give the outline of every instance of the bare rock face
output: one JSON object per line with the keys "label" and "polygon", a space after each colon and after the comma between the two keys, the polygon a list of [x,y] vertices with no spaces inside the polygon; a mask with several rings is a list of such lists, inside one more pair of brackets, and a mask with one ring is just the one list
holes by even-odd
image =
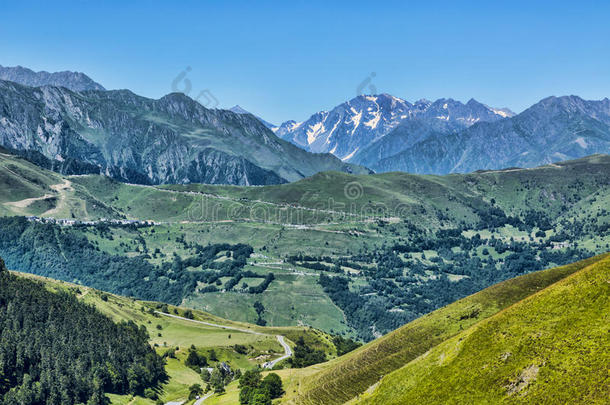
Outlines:
{"label": "bare rock face", "polygon": [[20,66],[12,67],[6,67],[0,66],[0,80],[5,80],[15,82],[24,85],[33,87],[48,86],[64,87],[74,91],[97,90],[104,90],[103,86],[93,80],[83,73],[67,71],[50,73],[45,71],[35,72],[29,69]]}
{"label": "bare rock face", "polygon": [[[288,121],[273,129],[277,135],[309,151],[331,153],[345,161],[358,162],[367,157],[358,157],[368,148],[405,123],[416,121],[423,124],[427,130],[441,129],[445,132],[452,132],[466,128],[478,122],[493,122],[513,114],[509,111],[491,108],[473,100],[465,104],[452,99],[440,99],[433,102],[426,100],[420,100],[412,104],[400,98],[385,94],[377,95],[360,95],[328,111],[318,112],[302,123]],[[424,133],[416,134],[413,139],[421,139]]]}
{"label": "bare rock face", "polygon": [[330,170],[358,173],[368,173],[368,169],[342,162],[330,154],[312,154],[276,137],[270,130],[251,114],[238,114],[224,110],[209,110],[183,94],[174,93],[157,100],[140,97],[127,90],[113,91],[92,90],[75,92],[63,87],[46,86],[34,88],[7,81],[0,81],[0,146],[13,150],[41,165],[67,174],[102,173],[121,181],[145,184],[180,183],[200,182],[218,184],[255,185],[278,184],[297,180],[321,171]]}

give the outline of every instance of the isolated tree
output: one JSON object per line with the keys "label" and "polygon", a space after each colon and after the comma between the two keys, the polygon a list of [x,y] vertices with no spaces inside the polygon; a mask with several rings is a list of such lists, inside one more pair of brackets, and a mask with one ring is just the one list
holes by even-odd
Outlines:
{"label": "isolated tree", "polygon": [[248,370],[244,372],[241,376],[239,380],[239,388],[246,387],[258,387],[261,381],[261,372],[257,368],[252,370]]}
{"label": "isolated tree", "polygon": [[276,373],[271,373],[265,377],[262,381],[261,386],[267,389],[272,399],[280,397],[283,393],[283,387],[281,378]]}
{"label": "isolated tree", "polygon": [[201,395],[203,392],[203,390],[200,384],[194,384],[189,387],[189,400],[195,399],[196,397]]}

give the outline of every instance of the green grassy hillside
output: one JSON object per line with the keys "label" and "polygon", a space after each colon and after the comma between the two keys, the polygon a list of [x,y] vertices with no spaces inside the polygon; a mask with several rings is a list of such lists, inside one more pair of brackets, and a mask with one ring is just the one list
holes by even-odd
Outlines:
{"label": "green grassy hillside", "polygon": [[[285,224],[323,224],[334,221],[347,222],[360,222],[374,218],[390,218],[394,216],[423,226],[436,228],[462,222],[472,225],[476,224],[491,206],[496,206],[509,215],[521,215],[530,210],[543,211],[548,215],[563,215],[567,209],[593,193],[608,196],[608,173],[610,169],[610,156],[601,155],[529,169],[516,169],[443,176],[412,175],[405,173],[387,173],[375,175],[352,175],[336,172],[325,172],[297,182],[276,186],[254,187],[218,186],[197,184],[158,186],[142,186],[125,184],[100,176],[63,176],[40,168],[24,160],[5,153],[0,153],[0,181],[6,191],[0,202],[5,213],[40,215],[46,213],[31,199],[50,200],[46,203],[54,208],[63,199],[66,205],[42,216],[85,219],[122,218],[177,222],[231,221],[242,220],[274,222]],[[59,187],[68,181],[68,187]]]}
{"label": "green grassy hillside", "polygon": [[[329,171],[291,184],[260,187],[210,186],[206,185],[142,186],[120,183],[101,176],[62,176],[5,153],[0,157],[0,182],[6,184],[0,205],[0,215],[33,215],[44,218],[94,221],[77,226],[34,223],[20,228],[24,231],[0,234],[0,254],[17,270],[33,272],[144,299],[160,300],[210,312],[225,318],[252,323],[259,319],[253,304],[259,302],[266,308],[261,318],[270,326],[310,325],[326,331],[371,340],[425,314],[500,281],[530,272],[569,263],[607,251],[610,247],[610,157],[602,155],[530,169],[515,169],[446,176],[421,176],[398,173],[358,176]],[[208,279],[214,268],[188,265],[206,245],[221,243],[245,243],[254,249],[243,270],[251,273],[232,285],[230,273]],[[136,263],[140,273],[131,265],[116,271],[117,278],[95,272],[85,274],[67,269],[62,257],[75,258],[84,252],[102,262]],[[247,295],[248,288],[255,287],[271,272],[275,277],[264,291]],[[107,219],[152,220],[154,224],[124,225],[112,223]],[[221,263],[225,252],[220,252],[214,262]],[[159,287],[155,290],[144,286],[149,282]],[[33,251],[29,247],[35,242],[39,248]],[[143,273],[154,273],[152,281]]]}
{"label": "green grassy hillside", "polygon": [[368,404],[406,404],[492,403],[527,404],[535,403],[572,404],[607,404],[610,396],[610,257],[606,257],[522,300],[491,317],[481,321],[423,354],[400,369],[383,378],[378,386],[359,403]]}
{"label": "green grassy hillside", "polygon": [[10,154],[0,148],[0,188],[2,192],[0,196],[0,215],[28,215],[69,219],[76,218],[87,219],[110,218],[122,218],[123,214],[94,197],[88,190],[74,183],[67,177],[48,170],[43,169],[23,159]]}
{"label": "green grassy hillside", "polygon": [[[394,374],[390,374],[413,361],[424,358],[438,360],[439,356],[424,355],[439,345],[459,341],[461,335],[480,325],[486,324],[486,320],[527,298],[584,269],[605,269],[599,277],[607,277],[610,255],[602,255],[570,265],[529,274],[500,283],[433,312],[408,324],[385,336],[370,343],[347,355],[325,364],[312,367],[292,378],[292,388],[286,401],[301,404],[340,404],[362,394],[386,375],[390,375],[395,385],[382,384],[387,390],[379,388],[379,394],[370,400],[379,403],[389,403],[397,398],[396,403],[419,403],[426,395],[419,397],[419,401],[403,400],[403,397],[393,397],[388,393],[399,390],[398,375],[406,379],[402,369]],[[440,378],[435,383],[438,388],[449,385]],[[471,346],[476,351],[486,345],[481,342],[479,346]],[[562,306],[556,305],[554,312],[566,309]],[[466,368],[461,371],[462,375],[475,375],[465,372]],[[457,381],[459,377],[455,376],[447,381]],[[583,304],[577,304],[575,308],[583,308]],[[591,308],[593,312],[601,310]],[[431,382],[427,387],[435,386]],[[606,309],[609,302],[605,301]],[[452,386],[457,390],[459,386]]]}
{"label": "green grassy hillside", "polygon": [[[283,349],[276,339],[276,335],[283,335],[292,347],[301,336],[312,347],[325,353],[329,358],[336,357],[336,349],[330,336],[318,330],[302,327],[265,327],[223,319],[201,311],[190,311],[193,320],[186,320],[160,315],[153,311],[160,307],[158,303],[140,301],[69,283],[23,273],[13,272],[18,276],[42,281],[49,290],[56,292],[66,292],[77,297],[79,301],[93,306],[116,322],[131,321],[146,328],[150,337],[150,343],[160,355],[171,349],[176,349],[174,358],[167,358],[166,370],[170,379],[161,386],[159,392],[161,400],[165,402],[184,400],[188,397],[188,388],[193,384],[205,385],[200,375],[184,364],[190,347],[194,345],[200,353],[209,357],[210,351],[215,351],[219,362],[223,361],[235,368],[245,370],[253,368],[284,353]],[[154,401],[141,397],[110,395],[113,404],[154,404]],[[187,316],[187,309],[168,305],[166,309],[171,315]],[[235,351],[235,344],[247,347],[247,353],[243,354]],[[233,384],[228,389],[227,397],[233,395],[237,387]],[[205,325],[194,321],[201,321],[216,324],[222,327]],[[210,362],[211,367],[218,362]]]}

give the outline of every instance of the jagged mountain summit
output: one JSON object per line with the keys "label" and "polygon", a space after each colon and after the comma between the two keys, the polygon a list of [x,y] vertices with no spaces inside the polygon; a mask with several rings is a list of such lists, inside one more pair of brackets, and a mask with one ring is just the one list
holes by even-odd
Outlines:
{"label": "jagged mountain summit", "polygon": [[511,110],[491,108],[472,99],[467,104],[451,99],[440,99],[436,101],[420,100],[412,104],[400,98],[385,94],[377,95],[361,95],[328,111],[322,111],[313,115],[306,121],[300,123],[288,121],[273,129],[277,135],[307,150],[314,152],[329,152],[345,161],[356,161],[355,156],[376,141],[382,138],[406,121],[419,120],[431,128],[439,124],[449,131],[456,131],[482,121],[496,121],[512,115]]}
{"label": "jagged mountain summit", "polygon": [[50,73],[45,71],[35,72],[32,70],[21,66],[11,67],[4,67],[0,65],[0,80],[12,81],[24,85],[33,87],[50,86],[64,87],[74,91],[97,90],[105,90],[103,86],[93,80],[83,73],[78,72],[66,71]]}
{"label": "jagged mountain summit", "polygon": [[[398,128],[384,139],[370,147],[367,155],[362,155],[355,161],[365,164],[377,171],[406,171],[414,173],[429,173],[433,174],[462,173],[485,169],[499,169],[509,167],[530,167],[570,159],[574,159],[597,153],[610,153],[610,102],[608,98],[598,101],[588,101],[576,96],[547,97],[516,116],[495,122],[481,122],[457,133],[438,132],[413,143],[405,142]],[[400,143],[401,147],[396,147],[390,150],[391,146]]]}
{"label": "jagged mountain summit", "polygon": [[119,180],[147,184],[199,182],[217,184],[275,184],[297,180],[325,170],[366,173],[368,167],[376,172],[401,171],[423,174],[443,174],[518,166],[529,167],[610,151],[610,100],[587,101],[575,96],[546,98],[518,115],[505,108],[493,108],[472,99],[465,103],[451,99],[407,101],[387,94],[358,96],[328,111],[317,112],[304,122],[286,121],[277,127],[237,105],[228,110],[209,110],[184,95],[171,94],[158,100],[145,99],[127,91],[109,91],[80,72],[35,72],[23,67],[7,68],[0,66],[0,77],[12,79],[0,82],[0,144],[62,173],[104,173]]}
{"label": "jagged mountain summit", "polygon": [[442,174],[511,167],[531,167],[568,159],[574,159],[593,154],[610,152],[609,100],[587,101],[576,96],[548,97],[518,115],[507,109],[490,107],[473,99],[464,104],[453,99],[420,100],[412,104],[404,100],[385,94],[373,96],[359,96],[331,110],[317,113],[304,122],[288,121],[273,129],[278,136],[311,151],[332,153],[345,161],[367,167],[377,172],[400,171],[422,174]]}
{"label": "jagged mountain summit", "polygon": [[267,128],[275,128],[276,126],[256,115],[246,110],[240,106],[239,105],[235,105],[229,109],[231,111],[238,114],[251,114],[264,124]]}
{"label": "jagged mountain summit", "polygon": [[144,184],[179,183],[200,183],[250,185],[277,184],[298,180],[324,170],[334,170],[352,173],[369,173],[368,169],[342,162],[331,154],[311,154],[279,138],[251,114],[237,114],[227,110],[210,110],[181,93],[173,93],[156,100],[141,97],[127,90],[74,92],[64,87],[30,87],[7,81],[0,81],[0,145],[18,151],[36,161],[47,160],[45,167],[59,168],[63,173],[102,173],[121,181]]}

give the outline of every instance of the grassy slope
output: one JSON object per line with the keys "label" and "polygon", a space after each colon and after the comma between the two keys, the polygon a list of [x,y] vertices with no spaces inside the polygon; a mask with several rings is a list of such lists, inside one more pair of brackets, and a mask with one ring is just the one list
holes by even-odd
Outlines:
{"label": "grassy slope", "polygon": [[[587,195],[599,189],[599,184],[608,185],[607,175],[610,164],[610,155],[595,155],[585,158],[529,169],[504,170],[442,176],[416,175],[399,172],[356,176],[334,172],[319,173],[309,178],[285,185],[249,188],[230,186],[214,186],[197,184],[161,186],[168,190],[197,192],[244,201],[266,201],[290,204],[311,208],[332,207],[338,211],[347,211],[358,214],[367,213],[371,207],[381,204],[388,209],[388,213],[408,217],[416,222],[427,221],[434,225],[433,215],[434,209],[443,210],[452,219],[471,221],[476,218],[476,210],[494,199],[498,206],[511,213],[532,209],[543,209],[552,214],[558,213],[562,205],[572,199],[574,194]],[[355,183],[359,184],[351,190],[359,191],[360,198],[349,198],[345,193]],[[422,216],[422,206],[426,210]]]}
{"label": "grassy slope", "polygon": [[[225,361],[237,368],[248,369],[262,363],[267,359],[255,361],[248,359],[255,354],[247,356],[236,353],[230,346],[237,344],[248,346],[257,354],[274,353],[278,356],[284,352],[274,335],[284,335],[288,341],[293,343],[302,335],[310,345],[326,352],[328,356],[335,356],[336,352],[328,335],[315,329],[299,327],[265,327],[244,323],[231,321],[200,311],[193,311],[196,320],[209,322],[229,327],[244,329],[265,334],[259,335],[198,324],[190,321],[150,314],[148,310],[155,307],[155,303],[144,302],[125,297],[104,293],[94,289],[24,273],[14,273],[21,276],[43,281],[49,289],[56,291],[66,291],[77,294],[79,300],[94,306],[100,311],[116,321],[133,321],[146,327],[151,337],[150,342],[157,345],[157,350],[160,354],[172,347],[178,347],[177,359],[168,359],[166,369],[170,377],[170,381],[161,388],[160,397],[164,402],[183,399],[188,396],[188,387],[195,383],[203,384],[200,375],[184,365],[189,346],[194,345],[205,354],[211,349],[215,350],[220,361]],[[154,403],[142,397],[133,399],[126,396],[111,395],[112,402],[118,404],[129,403],[142,404]],[[169,306],[171,312],[177,311],[180,316],[184,314],[184,308]]]}
{"label": "grassy slope", "polygon": [[[180,236],[195,243],[243,242],[253,246],[257,254],[266,255],[266,262],[277,262],[289,255],[300,253],[338,257],[392,245],[414,233],[405,226],[413,223],[422,229],[433,231],[440,227],[454,227],[464,221],[473,226],[480,218],[476,210],[489,208],[492,199],[509,214],[532,210],[548,212],[553,219],[587,218],[593,223],[591,215],[600,215],[594,220],[599,224],[610,221],[606,207],[610,197],[609,176],[610,156],[598,156],[532,169],[487,172],[445,176],[419,176],[402,173],[356,176],[333,172],[321,173],[298,182],[279,186],[253,187],[186,185],[147,187],[119,183],[100,176],[62,176],[39,168],[21,159],[0,154],[0,185],[9,192],[0,203],[0,215],[39,215],[67,218],[91,219],[108,218],[151,219],[165,223],[155,226],[156,233],[146,229],[134,231],[112,228],[113,240],[106,239],[88,229],[81,232],[110,254],[136,256],[135,243],[141,235],[151,252],[159,248],[167,257],[150,259],[157,264],[169,258],[175,252],[186,258],[194,253],[175,241]],[[192,293],[182,304],[240,321],[253,322],[257,319],[252,306],[254,299],[260,299],[268,311],[265,316],[270,325],[309,325],[329,331],[354,333],[346,323],[342,312],[321,289],[314,276],[295,276],[289,268],[279,269],[257,265],[263,275],[272,270],[277,277],[268,290],[256,297],[231,292],[208,294]],[[398,214],[404,221],[397,221],[384,228],[355,214],[370,213],[371,207],[386,207],[388,215]],[[578,243],[594,252],[608,251],[609,236],[592,238],[584,237]],[[510,237],[524,241],[531,235],[508,226],[496,230],[493,236],[509,243]],[[349,199],[344,191],[356,181],[362,188],[361,198]],[[54,197],[19,207],[12,203],[47,195]],[[24,183],[14,166],[27,173],[33,180]],[[57,191],[51,188],[68,180],[71,188]],[[484,239],[492,236],[487,230],[479,230]],[[503,257],[490,248],[490,255],[496,259]],[[475,254],[484,259],[481,246]],[[291,222],[308,224],[303,226],[289,226]],[[425,256],[432,257],[437,253],[428,251]],[[129,247],[120,247],[119,243],[129,243]],[[357,277],[354,284],[365,280]],[[564,203],[569,209],[560,211]],[[294,269],[311,273],[308,269]]]}
{"label": "grassy slope", "polygon": [[0,195],[0,214],[9,213],[13,212],[17,214],[21,213],[22,209],[18,204],[9,204],[11,202],[33,198],[41,198],[48,194],[52,193],[50,185],[61,182],[61,176],[54,173],[42,170],[28,163],[9,155],[0,152],[0,189],[4,191]]}
{"label": "grassy slope", "polygon": [[[607,185],[607,173],[610,162],[609,156],[598,156],[534,169],[490,172],[445,176],[414,176],[403,173],[389,173],[371,176],[351,176],[340,173],[322,173],[299,182],[280,186],[248,188],[198,185],[172,186],[183,191],[200,191],[216,195],[211,197],[116,183],[99,176],[64,177],[38,168],[20,159],[2,155],[0,161],[3,165],[0,175],[1,190],[10,190],[10,195],[3,194],[4,201],[0,201],[0,215],[38,215],[59,206],[52,216],[69,219],[71,215],[84,219],[128,217],[164,221],[180,221],[221,220],[236,213],[238,219],[252,219],[250,209],[262,206],[258,200],[269,201],[272,215],[280,219],[283,214],[274,214],[284,202],[308,208],[324,208],[361,213],[371,202],[392,207],[399,206],[401,217],[432,229],[440,225],[436,213],[449,209],[450,220],[477,221],[476,208],[489,202],[492,198],[509,213],[530,209],[542,209],[557,213],[562,203],[576,195],[584,198],[562,214],[564,218],[590,216],[593,208],[597,212],[606,208],[610,200]],[[197,223],[166,225],[172,236],[185,232],[187,239],[201,242],[244,241],[258,249],[266,245],[271,258],[305,249],[314,254],[342,254],[347,249],[358,250],[358,245],[381,243],[384,239],[374,231],[355,237],[346,232],[327,232],[331,229],[343,231],[362,229],[370,225],[347,222],[347,217],[342,217],[337,225],[321,225],[338,217],[334,214],[324,215],[318,211],[304,222],[320,224],[306,229],[290,228],[275,224],[255,222],[240,222],[203,224]],[[37,202],[23,208],[5,203],[43,196],[48,193],[55,195],[56,201],[50,198],[49,207]],[[307,392],[307,383],[299,388],[300,376],[317,373],[318,367],[301,372],[283,371],[291,380],[292,389]],[[345,196],[345,187],[355,180],[363,187],[362,197],[353,201]],[[477,319],[465,319],[455,324],[450,331],[442,330],[442,335],[435,342],[459,332],[459,323],[465,328]],[[313,315],[321,322],[315,326],[332,325],[323,318],[338,308],[325,304],[324,309]],[[283,291],[277,282],[262,299],[274,304]],[[404,364],[403,360],[394,362],[384,362],[373,382],[386,373]],[[283,321],[290,318],[293,311],[283,304],[285,312],[274,311],[274,320]],[[170,245],[166,238],[146,237],[152,247]],[[71,181],[72,189],[60,192],[50,187],[67,180]],[[349,383],[357,393],[369,386],[361,385],[357,374]],[[14,165],[34,176],[23,183],[22,175],[12,166],[6,171],[6,164]],[[222,306],[210,296],[196,304],[201,308],[211,305]],[[302,283],[291,283],[292,292],[302,287]],[[290,208],[299,213],[311,213],[308,209]],[[339,318],[334,315],[334,328]],[[247,207],[243,212],[235,207]],[[202,201],[213,206],[202,206]],[[389,371],[383,367],[391,365]]]}
{"label": "grassy slope", "polygon": [[510,403],[521,404],[538,403],[577,404],[607,403],[610,396],[610,277],[610,256],[601,260],[523,300],[490,318],[480,322],[414,360],[404,367],[385,377],[371,395],[361,402],[368,404],[394,404],[417,403],[437,404],[462,403]]}
{"label": "grassy slope", "polygon": [[568,203],[577,195],[589,195],[600,190],[599,184],[608,185],[608,167],[610,160],[609,155],[593,155],[585,158],[552,164],[530,169],[505,170],[478,172],[462,175],[430,176],[447,187],[460,193],[474,194],[489,202],[493,198],[498,206],[507,212],[516,213],[531,209],[543,210],[552,216],[560,214],[562,205]]}
{"label": "grassy slope", "polygon": [[455,336],[482,320],[487,318],[587,266],[609,256],[604,255],[561,267],[529,274],[497,284],[418,319],[372,342],[349,354],[327,363],[309,368],[302,375],[296,374],[292,380],[287,400],[295,403],[320,404],[343,403],[364,392],[382,377],[403,366],[434,347]]}
{"label": "grassy slope", "polygon": [[3,193],[0,197],[0,215],[25,215],[48,216],[59,218],[75,218],[86,219],[109,218],[119,218],[122,214],[93,196],[86,188],[74,183],[67,177],[48,170],[43,169],[23,159],[0,152],[0,189]]}
{"label": "grassy slope", "polygon": [[[11,192],[2,196],[0,202],[0,213],[40,215],[44,213],[40,203],[17,207],[14,202],[51,195],[46,205],[60,207],[52,215],[57,218],[69,218],[73,216],[80,219],[115,218],[125,216],[130,218],[177,222],[182,221],[261,220],[284,223],[324,224],[330,221],[352,222],[380,212],[388,216],[398,216],[424,226],[436,228],[441,225],[437,214],[442,211],[449,222],[464,221],[472,223],[478,219],[477,210],[488,206],[492,197],[499,207],[510,213],[531,209],[543,209],[550,214],[559,213],[561,207],[576,197],[585,197],[599,190],[601,185],[608,185],[607,174],[610,167],[610,155],[595,155],[587,158],[531,169],[479,172],[464,175],[424,176],[401,173],[387,173],[376,175],[352,175],[336,172],[325,172],[297,182],[278,186],[252,187],[216,186],[196,184],[149,187],[124,184],[99,176],[64,176],[39,168],[28,162],[10,155],[0,154],[0,185]],[[50,186],[68,180],[72,186],[65,191],[53,190]]]}

